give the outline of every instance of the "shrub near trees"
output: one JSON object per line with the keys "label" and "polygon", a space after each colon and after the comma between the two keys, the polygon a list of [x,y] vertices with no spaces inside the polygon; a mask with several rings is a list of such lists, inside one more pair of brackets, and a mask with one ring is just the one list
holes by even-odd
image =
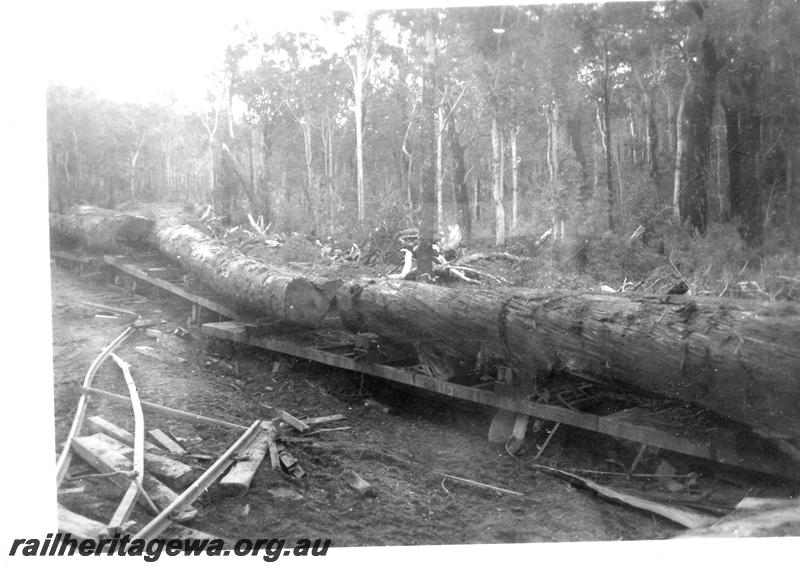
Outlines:
{"label": "shrub near trees", "polygon": [[797,172],[800,161],[800,42],[800,6],[791,0],[703,1],[591,5],[519,6],[389,11],[360,15],[334,14],[327,23],[342,39],[336,47],[308,35],[283,33],[267,39],[246,32],[226,53],[226,64],[215,76],[205,112],[191,112],[171,106],[125,104],[106,101],[85,90],[51,86],[48,92],[48,146],[51,210],[62,211],[76,202],[112,207],[129,200],[208,202],[233,222],[262,215],[274,228],[340,234],[358,227],[373,228],[392,216],[399,228],[422,225],[423,237],[458,223],[469,240],[489,239],[499,246],[550,230],[557,241],[574,242],[589,236],[629,236],[641,223],[676,218],[687,234],[701,239],[714,224],[731,224],[750,248],[792,236],[800,201]]}

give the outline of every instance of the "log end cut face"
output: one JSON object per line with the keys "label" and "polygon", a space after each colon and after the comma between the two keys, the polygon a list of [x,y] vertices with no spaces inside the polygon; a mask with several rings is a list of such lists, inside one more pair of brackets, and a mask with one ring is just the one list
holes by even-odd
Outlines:
{"label": "log end cut face", "polygon": [[319,326],[322,319],[330,310],[332,295],[318,288],[305,279],[296,279],[290,281],[286,287],[283,298],[285,319],[290,322],[311,327]]}

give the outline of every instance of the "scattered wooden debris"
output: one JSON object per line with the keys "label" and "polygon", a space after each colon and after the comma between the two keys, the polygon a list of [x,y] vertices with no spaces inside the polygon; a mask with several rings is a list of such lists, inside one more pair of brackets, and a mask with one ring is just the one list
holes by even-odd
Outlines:
{"label": "scattered wooden debris", "polygon": [[136,534],[135,539],[145,539],[158,537],[170,524],[174,518],[173,513],[178,510],[183,510],[195,500],[218,478],[228,469],[233,462],[232,458],[238,452],[249,445],[261,425],[261,421],[255,421],[223,455],[180,495],[176,498],[153,519]]}
{"label": "scattered wooden debris", "polygon": [[[142,408],[145,410],[162,414],[166,416],[205,424],[239,430],[245,430],[248,428],[239,424],[225,421],[156,404],[145,401],[141,401]],[[129,403],[130,399],[124,396],[93,388],[81,388],[81,394],[106,398],[111,401],[122,403]]]}
{"label": "scattered wooden debris", "polygon": [[90,389],[94,377],[99,367],[112,352],[134,332],[136,326],[129,326],[107,346],[100,353],[91,364],[87,372],[82,386],[82,394],[79,400],[75,416],[63,448],[57,462],[56,471],[56,486],[58,487],[63,479],[69,466],[72,455],[72,444],[82,427],[88,404],[88,397],[83,391]]}
{"label": "scattered wooden debris", "polygon": [[64,489],[58,489],[57,493],[58,495],[77,494],[81,494],[85,492],[85,487],[81,486],[77,487],[73,487]]}
{"label": "scattered wooden debris", "polygon": [[277,444],[274,440],[268,443],[268,448],[270,459],[271,469],[274,471],[280,469],[280,460],[279,449]]}
{"label": "scattered wooden debris", "polygon": [[800,502],[796,499],[789,499],[781,501],[777,499],[746,499],[742,500],[736,510],[726,516],[707,525],[693,529],[681,536],[698,538],[717,537],[758,537],[790,534],[795,536],[800,530]]}
{"label": "scattered wooden debris", "polygon": [[519,496],[524,496],[523,493],[491,485],[468,479],[434,471],[437,474],[443,477],[443,482],[448,479],[477,487],[486,489],[501,493]]}
{"label": "scattered wooden debris", "polygon": [[285,411],[281,410],[278,415],[280,419],[286,423],[294,428],[301,433],[307,432],[310,428],[309,425],[301,421]]}
{"label": "scattered wooden debris", "polygon": [[623,477],[628,478],[667,479],[686,479],[690,481],[696,481],[698,478],[698,474],[694,473],[666,475],[655,473],[635,473],[607,471],[588,469],[572,469],[576,473]]}
{"label": "scattered wooden debris", "polygon": [[375,491],[370,483],[352,470],[349,470],[344,472],[342,476],[346,484],[361,495],[365,496],[369,495],[374,497],[376,495]]}
{"label": "scattered wooden debris", "polygon": [[323,428],[317,429],[304,435],[311,436],[323,433],[331,432],[349,430],[353,428],[349,426],[341,426],[343,427]]}
{"label": "scattered wooden debris", "polygon": [[[134,435],[125,429],[114,424],[97,415],[86,418],[87,426],[96,432],[101,432],[129,446],[133,446],[134,440]],[[144,445],[145,450],[157,452],[164,450],[154,444],[145,440]]]}
{"label": "scattered wooden debris", "polygon": [[151,439],[167,450],[178,455],[183,455],[187,454],[187,451],[160,429],[152,429],[147,432]]}
{"label": "scattered wooden debris", "polygon": [[309,426],[309,427],[322,424],[338,421],[345,420],[347,416],[340,414],[336,414],[332,415],[308,418],[303,419],[302,422]]}
{"label": "scattered wooden debris", "polygon": [[286,487],[278,487],[276,488],[268,489],[267,492],[269,494],[274,498],[284,500],[302,500],[303,496],[299,493],[293,489]]}
{"label": "scattered wooden debris", "polygon": [[79,304],[102,310],[109,313],[115,314],[121,316],[125,315],[134,317],[136,320],[141,319],[141,316],[136,312],[122,308],[117,307],[88,301],[79,301]]}
{"label": "scattered wooden debris", "polygon": [[[77,437],[74,441],[73,445],[77,454],[85,461],[102,473],[106,473],[110,481],[123,490],[129,489],[131,463],[119,451],[108,447],[108,437],[101,434],[95,434],[86,436]],[[178,496],[175,492],[153,476],[145,474],[143,480],[143,487],[150,499],[160,508],[170,505]],[[189,520],[197,514],[194,507],[186,506],[181,514],[171,516],[175,520],[184,521]],[[144,498],[140,498],[139,502],[149,510],[150,506]]]}
{"label": "scattered wooden debris", "polygon": [[206,365],[216,365],[224,368],[232,372],[236,372],[237,368],[235,365],[231,364],[224,360],[208,356],[206,363]]}
{"label": "scattered wooden debris", "polygon": [[260,431],[241,453],[248,458],[237,462],[220,481],[221,490],[230,495],[241,495],[247,492],[258,468],[267,454],[271,443],[274,444],[278,432],[272,422],[266,421],[261,424]]}
{"label": "scattered wooden debris", "polygon": [[[145,469],[164,482],[171,486],[183,489],[196,479],[197,469],[180,461],[161,454],[150,452],[145,452],[144,457]],[[133,448],[105,434],[97,439],[102,442],[105,447],[130,459],[133,454]]]}
{"label": "scattered wooden debris", "polygon": [[299,479],[305,476],[305,470],[299,465],[298,460],[281,445],[277,445],[277,453],[280,464],[286,472]]}
{"label": "scattered wooden debris", "polygon": [[543,465],[534,465],[534,467],[550,475],[588,489],[607,499],[658,515],[687,528],[694,528],[709,525],[716,522],[716,518],[707,516],[691,510],[674,507],[620,492],[590,480],[566,471]]}
{"label": "scattered wooden debris", "polygon": [[92,539],[97,539],[107,536],[107,532],[106,525],[102,523],[79,514],[72,511],[59,504],[58,507],[58,532],[70,534],[74,538],[79,540]]}
{"label": "scattered wooden debris", "polygon": [[786,507],[790,503],[797,503],[798,499],[771,498],[745,497],[738,502],[735,508],[737,511],[742,510],[769,510],[769,509]]}

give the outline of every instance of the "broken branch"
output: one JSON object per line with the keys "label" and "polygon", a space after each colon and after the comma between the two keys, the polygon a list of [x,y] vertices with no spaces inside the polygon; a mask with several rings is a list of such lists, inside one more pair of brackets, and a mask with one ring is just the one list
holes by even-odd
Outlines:
{"label": "broken branch", "polygon": [[507,489],[459,477],[439,472],[434,472],[437,474],[445,478],[477,487],[495,491],[496,492],[520,496],[524,496],[522,493]]}

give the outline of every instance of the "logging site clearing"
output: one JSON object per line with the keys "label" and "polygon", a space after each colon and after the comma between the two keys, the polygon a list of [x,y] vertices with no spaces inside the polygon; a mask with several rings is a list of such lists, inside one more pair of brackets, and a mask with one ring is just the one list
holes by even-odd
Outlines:
{"label": "logging site clearing", "polygon": [[[9,166],[24,174],[17,194],[37,199],[37,208],[7,208],[5,220],[23,224],[4,243],[26,255],[6,263],[8,282],[31,288],[32,239],[49,248],[55,419],[45,452],[55,460],[58,532],[102,543],[119,536],[134,543],[216,539],[234,552],[241,541],[286,539],[300,556],[327,556],[328,547],[412,547],[415,557],[429,544],[460,555],[485,572],[497,563],[472,561],[469,545],[507,553],[526,543],[536,553],[524,567],[542,566],[549,543],[654,540],[644,558],[596,558],[590,568],[631,564],[648,571],[699,568],[665,564],[672,553],[710,538],[781,537],[780,544],[797,544],[800,531],[800,2],[795,0],[696,0],[395,8],[252,2],[198,7],[146,2],[134,9],[78,2],[48,7],[46,32],[23,35],[16,50],[24,55],[39,35],[47,61],[45,97],[32,98],[36,118],[20,120],[16,104],[8,120],[23,127],[21,135],[7,134]],[[16,158],[41,124],[47,138],[36,150],[48,175],[35,180]],[[28,339],[17,327],[40,328],[42,304],[24,305],[20,318],[7,320],[20,353]],[[28,418],[7,433],[30,449]],[[47,377],[26,371],[11,388],[42,389],[26,380]],[[46,212],[47,238],[25,226]],[[25,416],[30,402],[11,394],[5,401]],[[749,570],[767,565],[772,549],[757,551]],[[727,549],[714,551],[714,570],[735,556]],[[26,68],[8,77],[39,77]]]}
{"label": "logging site clearing", "polygon": [[[633,282],[537,289],[519,280],[552,259],[554,247],[534,244],[525,251],[448,247],[442,235],[435,275],[420,277],[409,260],[416,238],[410,230],[362,245],[297,234],[270,233],[256,220],[230,228],[214,217],[212,208],[142,203],[116,211],[84,206],[51,217],[51,268],[59,529],[90,538],[124,531],[139,537],[332,537],[335,547],[653,539],[693,536],[782,536],[800,533],[800,464],[795,416],[800,312],[794,302],[671,294],[679,269],[660,268]],[[742,370],[750,377],[744,407],[741,386],[732,392],[724,385],[740,379]]]}

